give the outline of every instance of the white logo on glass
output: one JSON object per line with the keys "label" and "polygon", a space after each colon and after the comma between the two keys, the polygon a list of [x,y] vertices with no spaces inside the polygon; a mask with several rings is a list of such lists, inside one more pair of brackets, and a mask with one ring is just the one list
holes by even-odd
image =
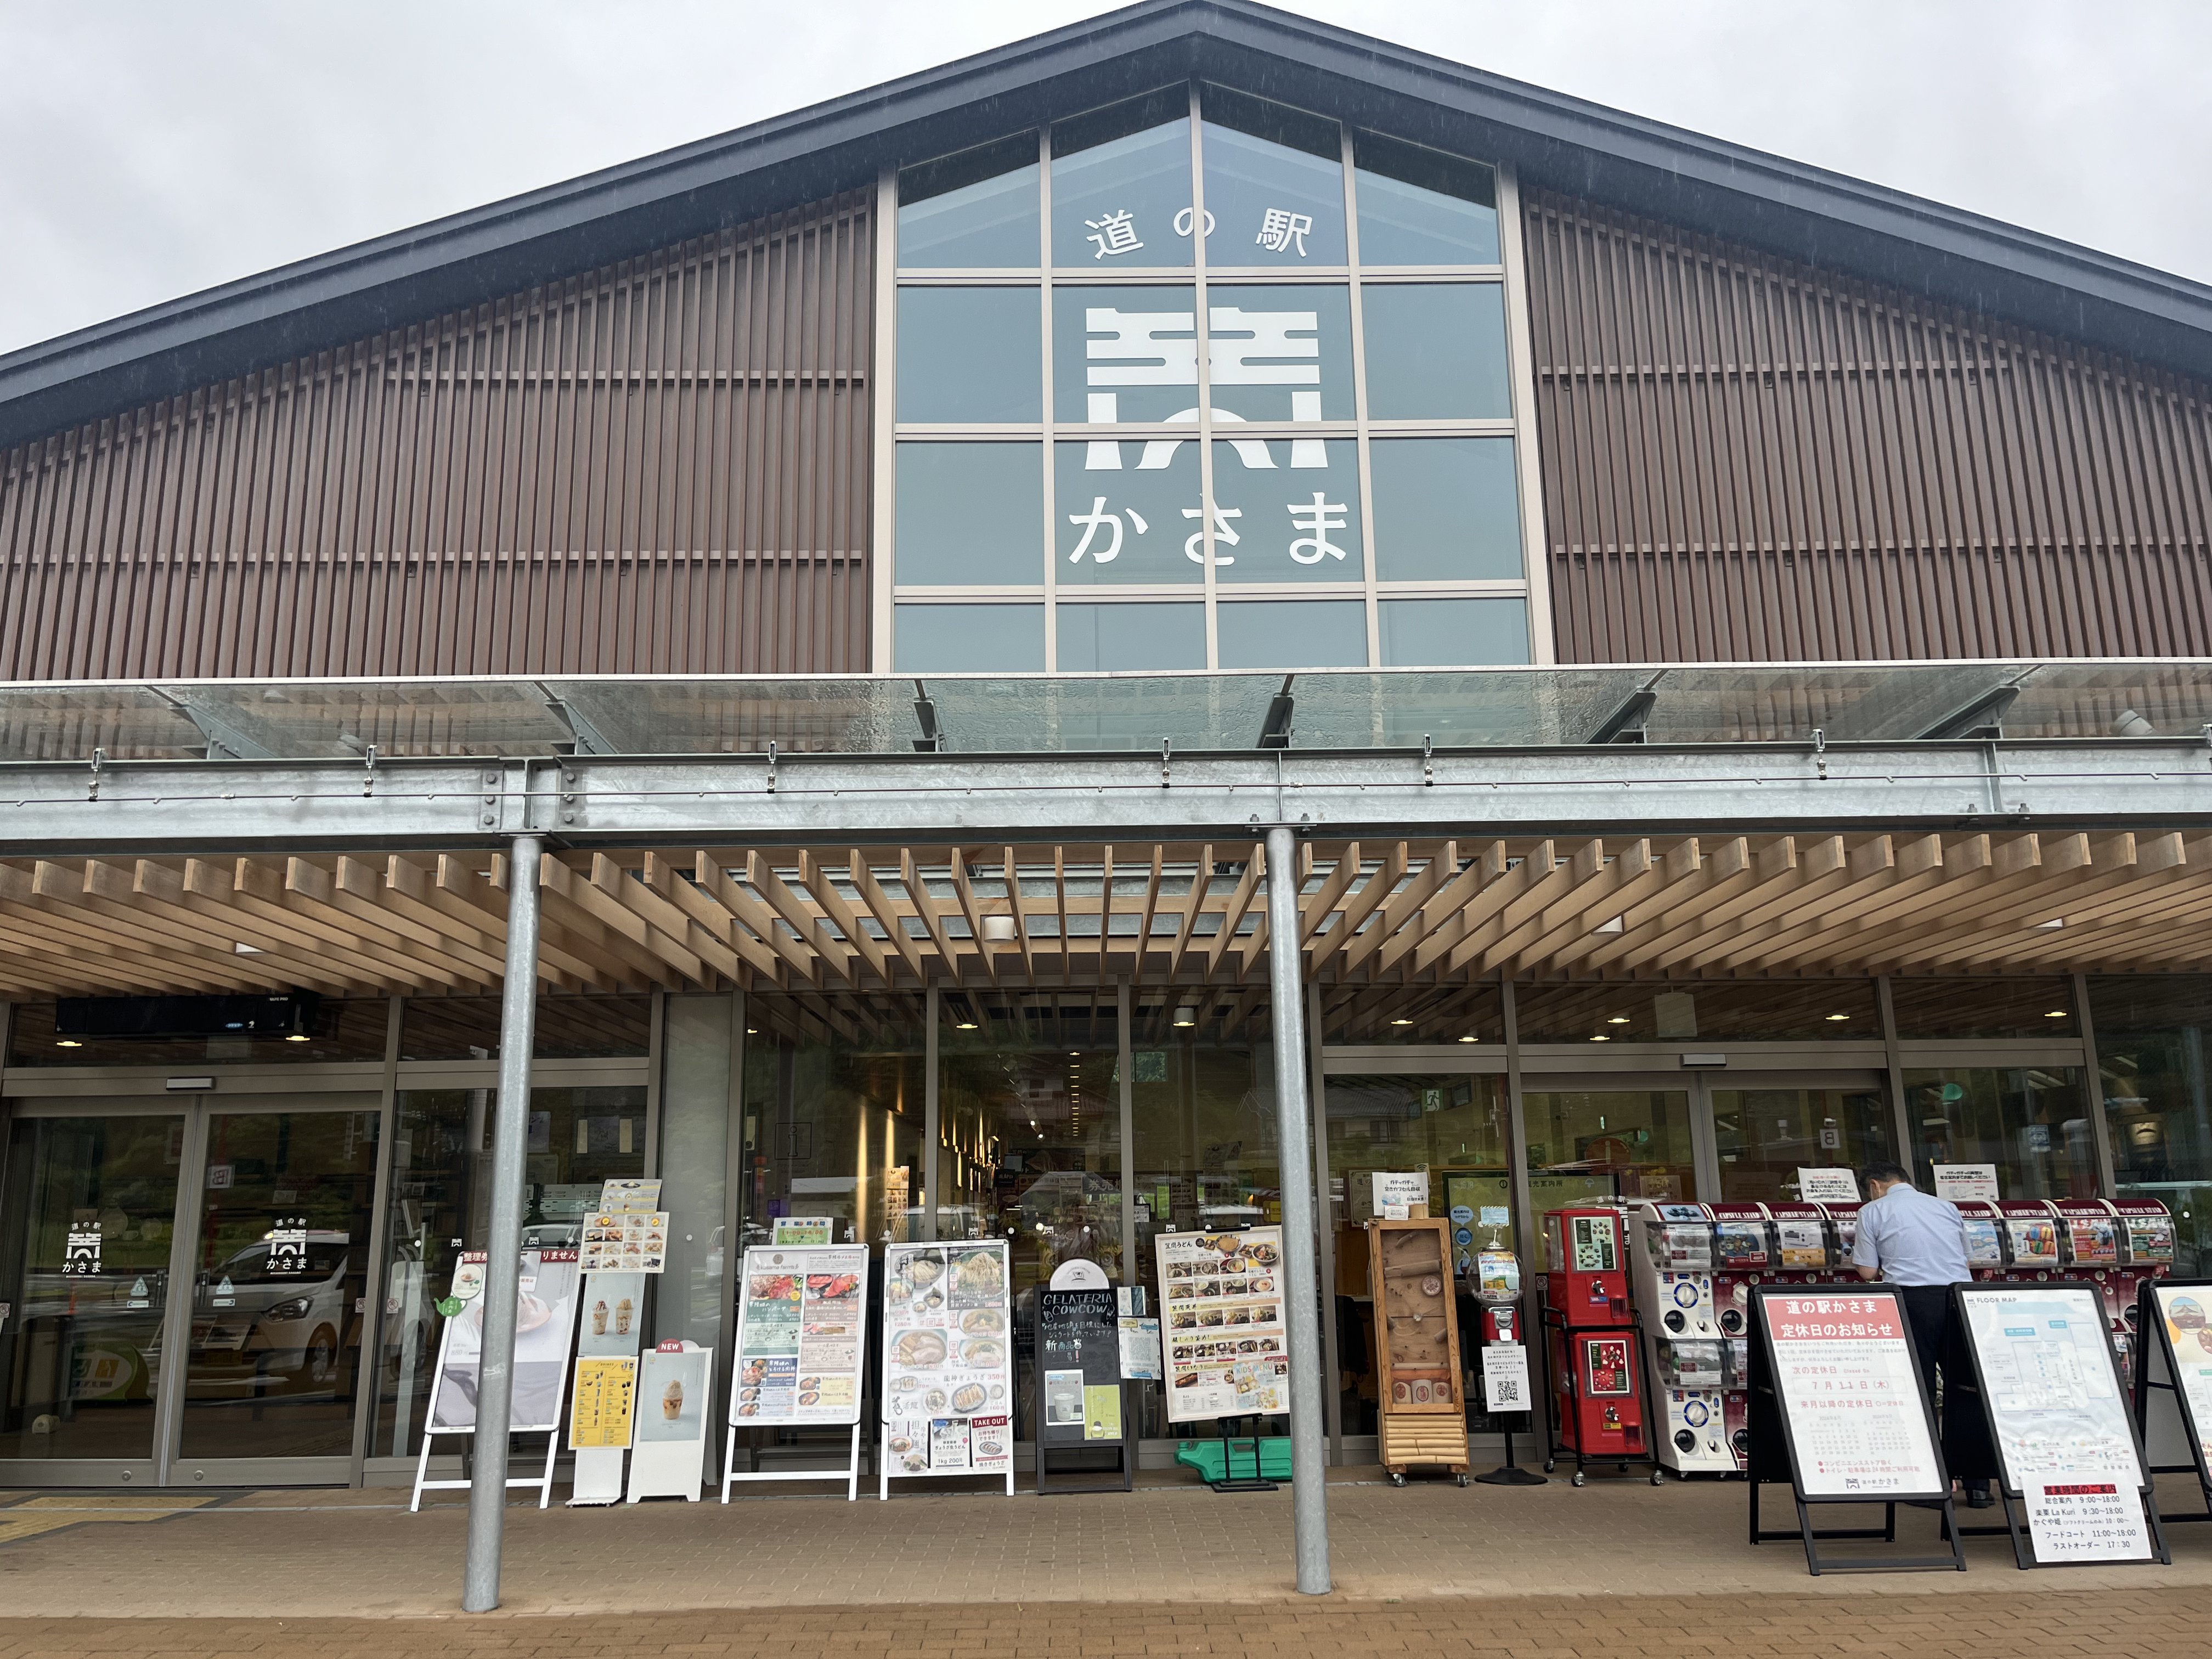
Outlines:
{"label": "white logo on glass", "polygon": [[[1209,307],[1208,368],[1214,386],[1282,386],[1290,390],[1288,420],[1316,422],[1322,418],[1317,313],[1308,311],[1248,311],[1235,306]],[[1160,337],[1194,331],[1194,313],[1124,312],[1114,307],[1088,307],[1086,311],[1087,422],[1109,425],[1121,420],[1117,386],[1194,386],[1198,384],[1196,339]],[[1146,441],[1137,470],[1168,468],[1182,439],[1155,439]],[[1092,440],[1086,450],[1086,470],[1121,470],[1120,447],[1112,440]],[[1326,451],[1320,439],[1297,439],[1291,442],[1291,467],[1326,468]],[[1246,467],[1270,470],[1274,465],[1262,441],[1245,439],[1231,441]],[[1165,424],[1196,423],[1200,411],[1194,406],[1165,416]],[[1244,416],[1217,408],[1211,412],[1216,423],[1242,423]]]}
{"label": "white logo on glass", "polygon": [[1316,564],[1326,556],[1342,561],[1346,557],[1346,550],[1328,540],[1328,532],[1347,529],[1348,506],[1326,502],[1324,493],[1316,489],[1310,503],[1291,502],[1287,506],[1294,529],[1305,533],[1291,541],[1289,550],[1292,560],[1303,565]]}
{"label": "white logo on glass", "polygon": [[1296,254],[1303,259],[1307,255],[1304,237],[1313,229],[1313,216],[1279,208],[1270,208],[1265,210],[1255,244],[1273,252],[1281,253],[1295,246]]}
{"label": "white logo on glass", "polygon": [[1094,260],[1139,251],[1146,245],[1137,238],[1133,224],[1133,213],[1127,209],[1104,214],[1100,219],[1084,221],[1091,234],[1087,239],[1097,245]]}
{"label": "white logo on glass", "polygon": [[[1084,526],[1082,540],[1069,556],[1070,562],[1079,562],[1088,552],[1096,564],[1108,563],[1119,557],[1125,530],[1119,514],[1106,511],[1106,496],[1095,497],[1089,514],[1069,514],[1069,523]],[[1148,532],[1149,525],[1134,508],[1129,508],[1127,514],[1139,536]],[[1092,550],[1092,540],[1102,529],[1110,529],[1111,540],[1103,550]]]}

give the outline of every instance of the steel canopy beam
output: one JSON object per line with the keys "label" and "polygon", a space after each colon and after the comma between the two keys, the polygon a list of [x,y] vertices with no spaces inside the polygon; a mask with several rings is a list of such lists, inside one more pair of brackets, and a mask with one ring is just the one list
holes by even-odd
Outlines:
{"label": "steel canopy beam", "polygon": [[1061,839],[1237,839],[1270,822],[1354,837],[1543,831],[1607,833],[1869,828],[2179,826],[2212,821],[2212,747],[2148,738],[2132,742],[1968,742],[1856,745],[1612,746],[1521,750],[1177,753],[1168,769],[1156,755],[890,755],[849,757],[581,757],[526,760],[206,761],[0,765],[0,800],[10,850],[34,854],[396,848],[500,844],[515,834],[541,833],[568,847],[738,840],[750,844]]}

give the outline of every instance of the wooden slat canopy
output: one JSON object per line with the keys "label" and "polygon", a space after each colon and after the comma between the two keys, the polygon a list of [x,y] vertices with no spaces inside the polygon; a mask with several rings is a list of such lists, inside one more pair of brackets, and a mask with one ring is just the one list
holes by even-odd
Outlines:
{"label": "wooden slat canopy", "polygon": [[[2212,835],[1989,833],[1308,844],[1302,852],[1300,941],[1310,978],[1342,992],[1448,997],[1485,981],[2178,969],[2212,960]],[[556,991],[718,988],[731,983],[811,992],[1095,985],[1127,974],[1140,987],[1212,987],[1261,1003],[1268,942],[1261,847],[1243,844],[676,850],[545,856],[541,980]],[[0,993],[17,997],[270,988],[462,995],[495,987],[504,951],[507,868],[497,854],[435,853],[392,856],[0,861]]]}

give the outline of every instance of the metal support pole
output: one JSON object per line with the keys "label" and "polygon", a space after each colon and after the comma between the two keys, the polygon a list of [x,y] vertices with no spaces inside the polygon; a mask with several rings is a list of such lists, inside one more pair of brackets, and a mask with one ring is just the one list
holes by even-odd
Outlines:
{"label": "metal support pole", "polygon": [[1269,827],[1266,838],[1269,963],[1281,1182],[1285,1302],[1288,1329],[1295,1551],[1297,1590],[1320,1595],[1331,1590],[1325,1491],[1327,1457],[1319,1386],[1322,1376],[1310,1109],[1297,855],[1293,831],[1285,824]]}
{"label": "metal support pole", "polygon": [[538,871],[543,846],[540,836],[522,834],[513,842],[508,868],[508,913],[486,1278],[463,1601],[466,1613],[490,1612],[499,1606],[503,1514],[506,1498],[519,1278],[539,937]]}

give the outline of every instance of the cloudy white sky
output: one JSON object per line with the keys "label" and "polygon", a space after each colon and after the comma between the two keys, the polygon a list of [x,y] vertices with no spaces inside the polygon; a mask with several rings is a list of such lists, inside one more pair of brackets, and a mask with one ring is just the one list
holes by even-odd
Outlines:
{"label": "cloudy white sky", "polygon": [[[104,0],[94,4],[0,0],[0,352],[229,279],[741,125],[1112,9],[1083,0]],[[2200,279],[2212,279],[2212,220],[2202,205],[2212,149],[2212,4],[2203,0],[1297,0],[1291,9],[1471,64],[1988,214]]]}

